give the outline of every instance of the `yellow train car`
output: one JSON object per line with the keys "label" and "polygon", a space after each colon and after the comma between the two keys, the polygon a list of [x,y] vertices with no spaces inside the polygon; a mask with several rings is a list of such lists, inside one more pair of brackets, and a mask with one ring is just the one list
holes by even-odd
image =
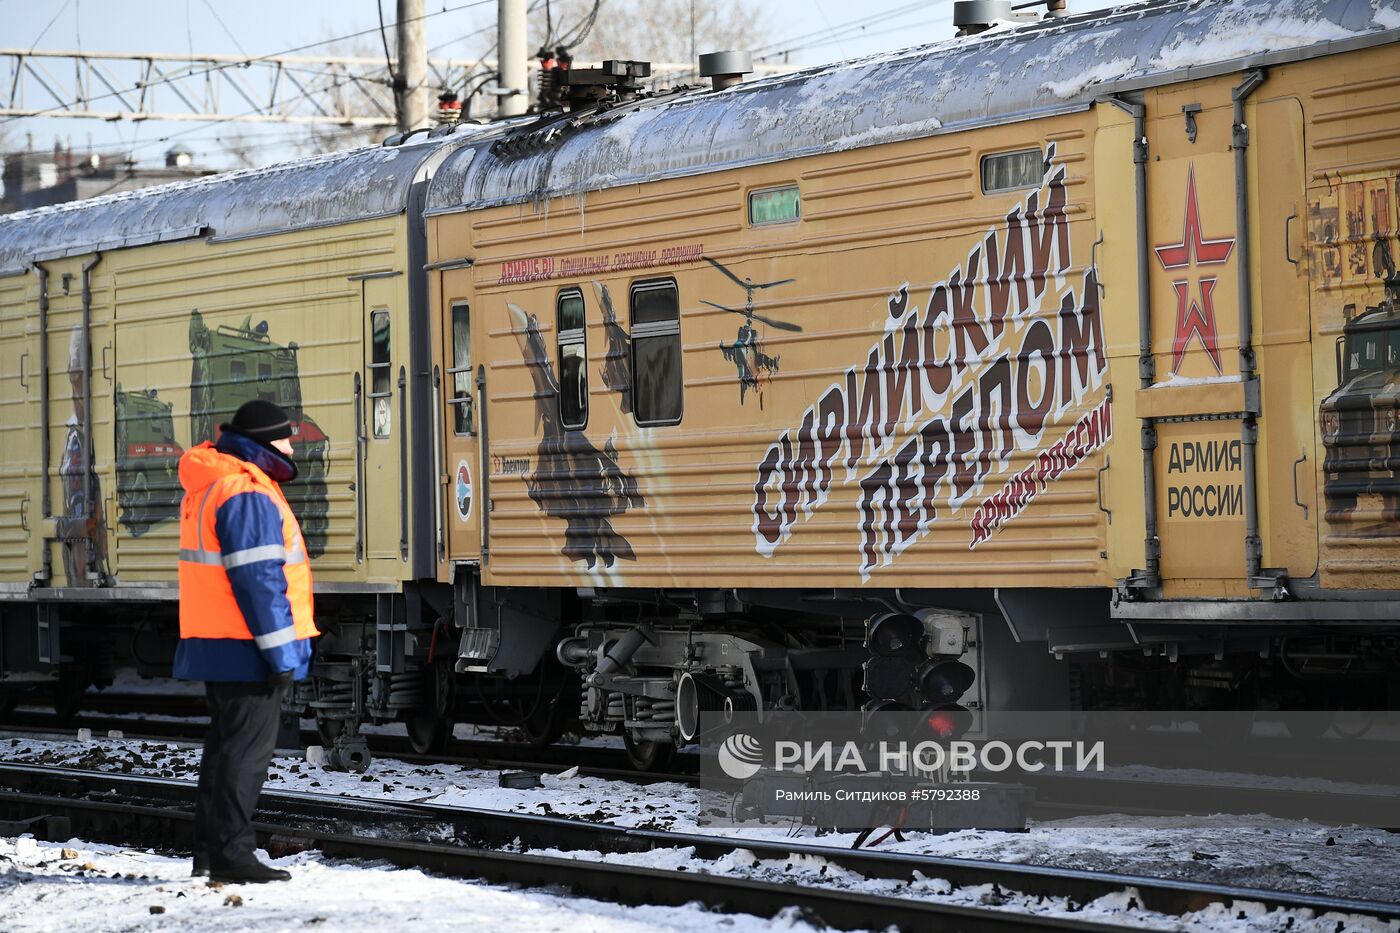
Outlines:
{"label": "yellow train car", "polygon": [[[944,683],[916,665],[883,679],[837,646],[919,636],[924,669],[958,658],[979,676],[961,702],[1011,706],[1066,702],[1045,658],[1120,652],[1128,663],[1080,683],[1087,701],[1116,702],[1113,691],[1226,708],[1271,697],[1296,708],[1394,700],[1400,502],[1395,403],[1400,370],[1395,261],[1400,19],[1391,4],[1160,3],[988,32],[812,72],[649,99],[628,94],[625,63],[612,67],[617,96],[449,156],[429,192],[429,243],[443,363],[461,374],[443,402],[476,413],[449,435],[443,471],[469,479],[449,530],[445,565],[503,591],[560,580],[580,596],[578,627],[557,652],[585,675],[584,722],[666,744],[701,702],[780,708],[849,698],[890,703],[933,703]],[[962,629],[949,652],[933,650],[939,630]],[[1288,678],[1304,667],[1321,681]]]}
{"label": "yellow train car", "polygon": [[0,612],[6,685],[54,684],[57,704],[67,707],[87,685],[106,681],[115,654],[157,671],[167,664],[174,635],[179,489],[175,466],[182,451],[217,435],[219,423],[252,397],[274,401],[291,412],[300,479],[287,488],[313,560],[318,608],[325,619],[374,624],[377,611],[402,618],[408,581],[433,576],[437,552],[431,448],[415,440],[432,433],[432,379],[422,291],[423,237],[415,222],[428,177],[454,139],[422,139],[0,218],[0,502],[6,525],[0,544]]}
{"label": "yellow train car", "polygon": [[556,74],[571,108],[485,126],[448,127],[351,153],[0,220],[0,677],[64,697],[102,680],[113,652],[159,670],[174,598],[173,460],[247,398],[265,395],[295,411],[304,480],[290,490],[312,547],[324,631],[314,678],[294,698],[354,765],[358,722],[403,719],[420,749],[440,748],[454,721],[492,722],[546,742],[569,721],[624,736],[638,766],[656,766],[709,709],[1188,707],[1381,708],[1395,704],[1400,663],[1400,274],[1396,270],[1400,180],[1400,10],[1394,0],[1153,0],[1116,11],[1029,22],[967,23],[960,37],[883,56],[739,84],[743,55],[710,57],[715,86],[642,93],[642,62]]}

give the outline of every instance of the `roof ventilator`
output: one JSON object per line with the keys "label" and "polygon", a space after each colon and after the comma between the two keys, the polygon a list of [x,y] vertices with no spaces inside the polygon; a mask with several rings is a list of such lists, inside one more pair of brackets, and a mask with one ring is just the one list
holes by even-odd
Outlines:
{"label": "roof ventilator", "polygon": [[1021,12],[1037,7],[1045,7],[1044,19],[1058,19],[1068,15],[1068,0],[1033,0],[1015,4],[1010,0],[958,0],[954,3],[953,23],[957,30],[956,36],[961,37],[978,34],[1004,23],[1019,25],[1035,21],[1035,13]]}
{"label": "roof ventilator", "polygon": [[747,51],[721,51],[699,55],[699,75],[703,78],[710,78],[714,92],[724,90],[741,82],[744,76],[753,72],[752,55]]}

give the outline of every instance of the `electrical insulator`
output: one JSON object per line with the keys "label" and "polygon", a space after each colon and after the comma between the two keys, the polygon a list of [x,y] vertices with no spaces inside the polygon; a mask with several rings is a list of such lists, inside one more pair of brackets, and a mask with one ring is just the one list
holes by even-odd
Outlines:
{"label": "electrical insulator", "polygon": [[437,121],[441,124],[455,123],[460,121],[462,105],[455,91],[447,90],[438,96],[438,104]]}

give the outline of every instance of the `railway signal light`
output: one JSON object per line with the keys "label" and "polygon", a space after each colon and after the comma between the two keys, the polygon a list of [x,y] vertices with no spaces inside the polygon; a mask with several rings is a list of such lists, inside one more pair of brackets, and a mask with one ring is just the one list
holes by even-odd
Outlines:
{"label": "railway signal light", "polygon": [[873,656],[864,664],[865,682],[865,691],[872,699],[893,701],[905,698],[913,686],[915,671],[915,659],[904,655],[898,655],[887,657]]}
{"label": "railway signal light", "polygon": [[973,718],[971,711],[959,704],[945,704],[925,711],[924,723],[932,738],[939,741],[951,741],[962,737],[973,725]]}
{"label": "railway signal light", "polygon": [[956,703],[972,685],[976,678],[975,671],[967,664],[959,660],[932,660],[925,663],[919,671],[918,680],[918,689],[925,702],[938,705]]}
{"label": "railway signal light", "polygon": [[921,644],[925,633],[923,622],[915,616],[903,613],[886,613],[870,617],[866,625],[866,646],[875,656],[890,657],[901,655],[919,656]]}

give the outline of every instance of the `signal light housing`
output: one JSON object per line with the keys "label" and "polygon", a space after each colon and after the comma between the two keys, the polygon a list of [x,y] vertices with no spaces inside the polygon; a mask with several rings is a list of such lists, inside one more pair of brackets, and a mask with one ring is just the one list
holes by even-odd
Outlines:
{"label": "signal light housing", "polygon": [[970,666],[960,660],[928,661],[920,669],[918,677],[918,688],[921,695],[926,702],[939,705],[943,704],[956,703],[972,685],[976,678],[976,673]]}
{"label": "signal light housing", "polygon": [[915,616],[903,613],[886,613],[870,617],[866,624],[866,647],[877,657],[892,657],[898,655],[908,655],[919,656],[925,632],[923,622]]}

